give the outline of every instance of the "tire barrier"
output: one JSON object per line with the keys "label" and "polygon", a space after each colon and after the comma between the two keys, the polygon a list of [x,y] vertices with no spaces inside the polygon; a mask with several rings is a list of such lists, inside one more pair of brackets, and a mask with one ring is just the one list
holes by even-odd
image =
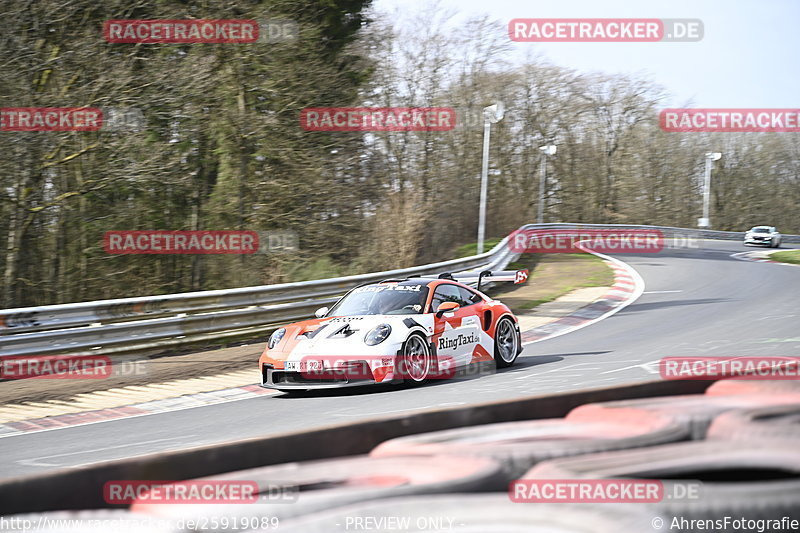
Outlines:
{"label": "tire barrier", "polygon": [[572,410],[565,418],[570,421],[604,421],[612,417],[625,419],[629,417],[638,420],[651,416],[666,416],[685,426],[694,440],[703,439],[710,424],[715,417],[729,410],[772,405],[800,403],[800,394],[790,394],[751,394],[716,396],[702,395],[690,395],[617,401],[584,405]]}
{"label": "tire barrier", "polygon": [[248,438],[91,464],[79,469],[65,469],[47,473],[0,480],[0,515],[62,510],[95,509],[108,507],[103,498],[103,486],[108,480],[145,479],[178,480],[191,479],[275,464],[367,454],[382,442],[401,436],[482,424],[529,420],[532,413],[542,418],[564,417],[572,408],[588,403],[657,396],[701,393],[708,387],[709,382],[685,380],[664,381],[660,380],[566,392],[534,395],[505,400],[388,415],[359,422],[337,424],[315,429]]}
{"label": "tire barrier", "polygon": [[596,452],[656,445],[688,439],[689,435],[685,428],[666,417],[641,416],[638,420],[582,421],[571,421],[563,419],[551,419],[483,425],[401,437],[384,442],[375,448],[370,455],[377,457],[412,455],[456,455],[490,457],[502,465],[508,482],[518,477],[538,462],[554,458]]}
{"label": "tire barrier", "polygon": [[523,504],[511,502],[506,494],[455,494],[424,497],[398,498],[364,503],[316,514],[306,518],[281,523],[281,533],[333,533],[360,530],[366,530],[376,533],[452,531],[458,533],[647,533],[655,530],[650,526],[653,515],[634,505],[569,505]]}
{"label": "tire barrier", "polygon": [[[103,484],[112,479],[182,479],[257,483],[259,500],[253,503],[225,504],[157,503],[143,499],[134,503],[131,514],[121,510],[107,514],[129,523],[144,515],[184,531],[229,531],[234,518],[240,532],[264,520],[278,520],[284,532],[302,523],[304,531],[335,531],[343,522],[325,522],[321,516],[367,517],[400,516],[389,500],[420,501],[418,513],[410,506],[407,516],[458,518],[460,532],[612,531],[652,531],[649,523],[628,529],[611,519],[607,527],[601,517],[565,522],[594,507],[627,509],[618,516],[624,521],[646,510],[651,521],[657,512],[692,518],[718,517],[734,511],[749,518],[795,517],[800,510],[800,460],[795,437],[790,444],[745,431],[734,444],[714,434],[709,441],[660,444],[660,439],[686,438],[691,427],[697,437],[715,415],[743,409],[792,408],[800,404],[797,394],[699,395],[709,383],[697,381],[661,381],[648,383],[527,398],[455,409],[448,409],[277,437],[136,458],[0,484],[0,502],[5,514],[52,509],[57,505],[103,506]],[[514,503],[505,492],[509,473],[521,469],[525,461],[539,462],[524,476],[546,479],[642,477],[667,480],[696,479],[704,483],[700,501],[693,502],[670,501],[654,505],[584,504]],[[251,468],[268,461],[283,462],[325,454],[350,456],[338,459]],[[39,517],[75,517],[108,511],[35,514]],[[792,411],[779,411],[780,422],[793,423]],[[523,420],[532,413],[548,417],[567,416],[563,419]],[[608,447],[622,444],[638,448],[611,451]],[[500,494],[456,494],[491,490],[504,491]],[[89,522],[86,528],[66,531],[99,531]],[[232,473],[197,479],[226,469]],[[398,437],[415,432],[426,432],[410,439]],[[540,521],[536,513],[551,506]],[[446,455],[426,455],[440,448]],[[351,456],[372,450],[373,456]],[[465,424],[488,424],[464,429]],[[369,529],[381,531],[374,521]],[[606,446],[601,453],[592,446]],[[416,530],[425,531],[424,520]]]}
{"label": "tire barrier", "polygon": [[[699,520],[719,520],[725,517],[743,517],[749,520],[790,518],[800,520],[800,449],[795,445],[764,440],[757,442],[738,442],[734,445],[725,441],[708,441],[679,443],[633,450],[610,452],[558,459],[539,464],[525,474],[524,479],[552,480],[577,479],[653,479],[664,480],[664,495],[659,503],[648,504],[669,523],[676,517]],[[701,483],[697,498],[672,498],[676,487],[691,481]],[[735,531],[717,527],[714,531]],[[693,531],[680,527],[679,531]]]}
{"label": "tire barrier", "polygon": [[161,520],[150,516],[133,513],[123,510],[89,510],[87,511],[59,511],[44,513],[4,516],[0,522],[0,532],[5,533],[153,533],[175,533],[179,532],[167,521]]}
{"label": "tire barrier", "polygon": [[[499,465],[491,459],[447,456],[437,457],[395,457],[373,458],[366,455],[331,460],[284,464],[246,470],[191,481],[196,482],[237,482],[254,483],[258,485],[257,501],[250,503],[185,504],[174,502],[168,504],[136,500],[131,507],[132,511],[184,522],[191,518],[196,520],[196,526],[186,530],[199,531],[226,531],[221,519],[244,524],[266,518],[282,520],[353,503],[392,497],[453,492],[472,492],[505,487]],[[211,519],[206,522],[202,518],[216,518],[218,523],[216,527]]]}
{"label": "tire barrier", "polygon": [[794,393],[800,395],[800,381],[788,380],[746,380],[724,379],[714,383],[706,390],[706,394],[716,396],[725,395],[748,394],[779,394]]}
{"label": "tire barrier", "polygon": [[800,442],[800,403],[791,405],[780,405],[751,409],[734,410],[725,413],[715,418],[708,430],[707,439],[720,439],[742,441],[761,439],[790,441],[796,445]]}

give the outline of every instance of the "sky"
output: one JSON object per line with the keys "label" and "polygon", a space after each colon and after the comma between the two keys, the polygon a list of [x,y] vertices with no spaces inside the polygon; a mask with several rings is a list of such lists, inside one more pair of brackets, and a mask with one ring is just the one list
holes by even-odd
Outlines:
{"label": "sky", "polygon": [[[744,108],[800,108],[800,0],[526,0],[438,0],[443,7],[455,10],[464,16],[486,14],[506,25],[513,18],[668,18],[701,19],[704,25],[704,39],[698,42],[610,43],[513,43],[511,60],[520,62],[532,51],[555,64],[585,72],[625,73],[642,75],[664,87],[672,98],[664,103],[673,107]],[[376,9],[411,11],[428,4],[431,0],[374,0]]]}

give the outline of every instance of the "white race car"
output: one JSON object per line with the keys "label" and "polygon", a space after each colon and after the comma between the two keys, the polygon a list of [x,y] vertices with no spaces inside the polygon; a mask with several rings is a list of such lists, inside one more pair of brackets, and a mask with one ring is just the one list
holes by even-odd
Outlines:
{"label": "white race car", "polygon": [[420,277],[387,280],[353,288],[330,309],[324,308],[317,311],[317,318],[291,324],[274,331],[259,361],[263,387],[281,390],[299,390],[403,382],[419,383],[430,379],[451,377],[458,370],[475,363],[493,362],[499,367],[512,366],[522,348],[518,321],[508,307],[464,283],[502,281],[525,282],[529,271],[520,270]]}
{"label": "white race car", "polygon": [[744,240],[744,245],[754,244],[765,245],[776,248],[781,246],[781,234],[777,231],[775,227],[767,226],[755,226],[745,233]]}

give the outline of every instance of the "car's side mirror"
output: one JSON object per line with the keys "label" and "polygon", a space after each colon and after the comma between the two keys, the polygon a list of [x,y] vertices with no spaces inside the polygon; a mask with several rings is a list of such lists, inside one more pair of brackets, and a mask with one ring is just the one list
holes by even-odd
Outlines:
{"label": "car's side mirror", "polygon": [[328,313],[329,309],[328,307],[324,307],[317,309],[315,312],[315,316],[318,318],[322,318]]}
{"label": "car's side mirror", "polygon": [[458,303],[452,302],[443,302],[436,308],[436,317],[439,318],[445,313],[454,311],[460,307]]}

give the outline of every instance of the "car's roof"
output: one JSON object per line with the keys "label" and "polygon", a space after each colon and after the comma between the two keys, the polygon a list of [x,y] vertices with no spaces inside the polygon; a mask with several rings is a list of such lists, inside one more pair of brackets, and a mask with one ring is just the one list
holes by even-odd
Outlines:
{"label": "car's roof", "polygon": [[377,282],[365,284],[366,285],[393,284],[404,286],[415,286],[419,285],[428,287],[429,286],[434,287],[442,283],[454,284],[460,286],[465,286],[456,280],[455,280],[430,276],[432,277],[418,277],[390,279],[384,280]]}
{"label": "car's roof", "polygon": [[767,229],[771,229],[774,227],[770,226],[762,225],[760,226],[754,226],[750,229],[757,229],[762,228]]}
{"label": "car's roof", "polygon": [[390,283],[400,285],[425,285],[426,287],[431,284],[438,285],[438,282],[445,281],[452,283],[459,283],[453,280],[445,278],[427,277],[423,278],[407,278],[387,279],[373,283],[368,283],[368,285],[379,285],[383,283]]}

